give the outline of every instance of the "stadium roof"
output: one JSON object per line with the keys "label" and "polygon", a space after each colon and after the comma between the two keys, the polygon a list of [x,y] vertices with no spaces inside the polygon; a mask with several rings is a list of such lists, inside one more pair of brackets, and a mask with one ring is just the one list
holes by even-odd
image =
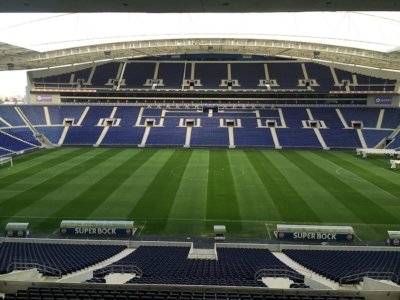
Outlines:
{"label": "stadium roof", "polygon": [[365,66],[375,68],[400,70],[400,12],[305,12],[301,13],[237,13],[233,14],[195,13],[183,13],[161,14],[127,13],[71,14],[67,13],[45,14],[2,14],[0,20],[0,70],[45,68],[64,65],[78,64],[101,60],[189,53],[233,53],[291,57]]}
{"label": "stadium roof", "polygon": [[154,0],[150,1],[146,0],[76,0],[72,1],[60,0],[0,0],[0,11],[5,12],[160,12],[164,13],[169,12],[288,12],[311,11],[355,11],[359,10],[370,11],[381,11],[400,10],[400,2],[396,0],[300,0],[235,0]]}

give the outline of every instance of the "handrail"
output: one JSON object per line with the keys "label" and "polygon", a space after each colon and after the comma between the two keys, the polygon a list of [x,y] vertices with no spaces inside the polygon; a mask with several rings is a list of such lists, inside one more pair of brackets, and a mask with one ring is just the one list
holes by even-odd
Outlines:
{"label": "handrail", "polygon": [[19,260],[21,261],[12,261],[7,267],[7,273],[11,272],[15,270],[25,270],[33,268],[36,268],[39,272],[47,275],[51,275],[55,276],[62,277],[62,273],[61,270],[45,264],[46,263],[36,261],[32,261],[26,260],[28,261]]}
{"label": "handrail", "polygon": [[255,280],[258,280],[263,277],[286,277],[292,279],[299,280],[303,281],[305,276],[293,270],[292,270],[284,268],[273,269],[275,268],[268,269],[266,268],[262,268],[255,272],[254,277]]}
{"label": "handrail", "polygon": [[340,277],[339,282],[339,284],[345,284],[353,281],[356,280],[363,281],[361,280],[365,277],[369,277],[373,279],[384,279],[392,281],[397,279],[398,282],[400,276],[397,274],[393,272],[377,271],[366,271],[364,272],[354,273],[352,274]]}
{"label": "handrail", "polygon": [[99,277],[107,275],[111,273],[131,273],[136,274],[138,278],[142,277],[143,273],[143,272],[139,266],[135,265],[126,265],[112,264],[102,268],[94,271],[94,277]]}

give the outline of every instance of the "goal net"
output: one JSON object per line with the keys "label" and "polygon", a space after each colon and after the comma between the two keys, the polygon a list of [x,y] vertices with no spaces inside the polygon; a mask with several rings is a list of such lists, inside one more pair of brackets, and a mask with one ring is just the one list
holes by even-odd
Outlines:
{"label": "goal net", "polygon": [[0,157],[0,166],[5,165],[3,164],[7,164],[9,163],[12,168],[13,166],[13,162],[12,157]]}

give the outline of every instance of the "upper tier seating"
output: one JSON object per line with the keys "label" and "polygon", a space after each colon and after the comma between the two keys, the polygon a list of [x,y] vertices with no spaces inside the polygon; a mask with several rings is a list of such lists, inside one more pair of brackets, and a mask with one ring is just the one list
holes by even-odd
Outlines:
{"label": "upper tier seating", "polygon": [[159,79],[163,79],[163,82],[166,87],[171,88],[178,89],[182,87],[182,82],[185,64],[183,63],[160,63],[157,78]]}
{"label": "upper tier seating", "polygon": [[266,88],[265,86],[258,86],[261,80],[266,79],[265,77],[264,64],[237,63],[238,64],[231,64],[232,79],[238,80],[240,87],[245,89]]}
{"label": "upper tier seating", "polygon": [[[37,263],[46,267],[50,267],[60,271],[64,275],[82,269],[100,262],[113,256],[124,250],[124,246],[91,245],[61,244],[24,243],[6,242],[0,244],[0,274],[8,273],[9,266],[13,263],[18,263],[20,269],[24,267],[23,263]],[[40,273],[49,274],[46,268],[39,267]]]}
{"label": "upper tier seating", "polygon": [[195,79],[201,79],[202,88],[209,89],[222,88],[219,86],[221,83],[221,79],[228,79],[227,70],[227,63],[196,63],[195,68]]}
{"label": "upper tier seating", "polygon": [[284,253],[297,262],[309,269],[319,274],[337,282],[347,284],[357,284],[366,276],[370,278],[391,280],[399,284],[400,282],[400,251],[359,251],[337,250],[283,250]]}
{"label": "upper tier seating", "polygon": [[90,87],[105,87],[105,85],[109,80],[110,79],[117,79],[117,74],[119,66],[120,68],[120,63],[114,62],[110,62],[112,63],[108,63],[101,65],[97,65],[92,78]]}
{"label": "upper tier seating", "polygon": [[[35,87],[67,87],[113,89],[113,85],[109,80],[121,79],[120,88],[145,88],[150,89],[155,88],[150,84],[145,86],[146,80],[158,79],[163,80],[163,84],[156,87],[158,89],[181,89],[183,78],[200,80],[201,85],[194,88],[199,89],[227,89],[220,86],[222,80],[228,80],[228,63],[231,67],[231,80],[238,80],[239,86],[234,86],[235,89],[266,89],[268,86],[260,86],[260,80],[268,79],[277,81],[278,86],[271,85],[272,90],[307,90],[306,86],[299,86],[299,80],[306,80],[306,75],[301,67],[303,63],[309,79],[316,81],[317,86],[312,85],[309,92],[326,93],[333,91],[346,91],[346,87],[342,84],[342,80],[349,80],[349,91],[394,91],[396,81],[352,73],[338,69],[334,69],[339,84],[335,84],[334,77],[330,68],[326,66],[310,62],[304,63],[293,61],[272,61],[220,62],[200,60],[186,63],[179,61],[159,61],[156,68],[156,61],[131,61],[111,62],[70,72],[60,69],[61,75],[44,76],[33,78]],[[191,77],[193,66],[194,68],[194,78]],[[94,67],[94,72],[92,78],[90,78]],[[122,67],[126,63],[124,71]]]}
{"label": "upper tier seating", "polygon": [[123,78],[125,79],[125,83],[127,88],[145,88],[144,85],[145,84],[147,79],[152,79],[154,75],[155,69],[155,63],[128,63],[126,66]]}
{"label": "upper tier seating", "polygon": [[[302,71],[301,64],[297,63],[296,64],[288,63],[268,63],[269,77],[273,79],[277,80],[277,84],[279,85],[278,89],[305,89],[305,87],[298,87],[298,79],[305,79]],[[287,75],[290,74],[290,76]]]}
{"label": "upper tier seating", "polygon": [[[185,247],[141,246],[133,252],[114,264],[119,265],[135,265],[141,269],[143,273],[140,277],[136,277],[130,280],[129,283],[144,284],[168,284],[191,285],[212,285],[235,286],[265,286],[260,282],[255,279],[256,272],[262,269],[266,269],[265,277],[269,276],[274,277],[279,271],[286,276],[298,282],[302,282],[304,278],[289,267],[276,258],[272,253],[265,249],[243,249],[221,248],[217,248],[218,260],[196,260],[187,258],[190,248]],[[94,272],[94,277],[104,277],[104,270],[99,270]]]}

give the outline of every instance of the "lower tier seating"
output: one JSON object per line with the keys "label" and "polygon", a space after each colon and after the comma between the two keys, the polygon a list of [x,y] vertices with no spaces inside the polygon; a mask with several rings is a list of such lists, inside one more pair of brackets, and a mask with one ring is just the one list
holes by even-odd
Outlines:
{"label": "lower tier seating", "polygon": [[329,295],[309,295],[303,292],[289,293],[262,291],[240,292],[242,291],[204,291],[193,289],[188,290],[176,289],[130,289],[105,289],[95,288],[91,289],[87,288],[30,288],[27,290],[20,290],[15,294],[5,294],[5,300],[26,300],[30,299],[41,300],[53,300],[57,299],[62,300],[72,299],[77,300],[89,299],[120,300],[129,300],[144,299],[149,300],[153,299],[162,300],[201,300],[237,300],[241,299],[246,300],[339,300],[361,300],[366,299],[362,296],[342,295],[337,295],[333,292],[330,292]]}
{"label": "lower tier seating", "polygon": [[[32,266],[37,267],[40,272],[46,275],[64,275],[90,266],[107,259],[115,255],[126,248],[124,246],[92,245],[62,244],[26,243],[5,242],[0,245],[0,274],[7,273],[15,269],[30,269]],[[59,272],[62,274],[55,274],[54,271]]]}
{"label": "lower tier seating", "polygon": [[363,280],[365,276],[375,279],[380,279],[391,280],[399,284],[400,282],[400,251],[357,251],[335,250],[283,250],[284,253],[297,262],[309,269],[338,283],[347,284],[356,284]]}
{"label": "lower tier seating", "polygon": [[[304,277],[300,274],[296,272],[276,258],[271,252],[265,249],[243,249],[221,248],[217,250],[218,256],[218,260],[196,260],[187,258],[190,248],[186,247],[171,247],[141,246],[132,253],[119,261],[115,262],[115,265],[134,265],[141,269],[142,274],[130,280],[128,283],[139,284],[168,284],[191,285],[212,285],[235,286],[265,286],[261,281],[257,280],[256,273],[260,270],[265,270],[262,277],[287,277],[299,283],[304,282]],[[98,278],[104,277],[107,273],[103,268],[94,272],[94,276]]]}

